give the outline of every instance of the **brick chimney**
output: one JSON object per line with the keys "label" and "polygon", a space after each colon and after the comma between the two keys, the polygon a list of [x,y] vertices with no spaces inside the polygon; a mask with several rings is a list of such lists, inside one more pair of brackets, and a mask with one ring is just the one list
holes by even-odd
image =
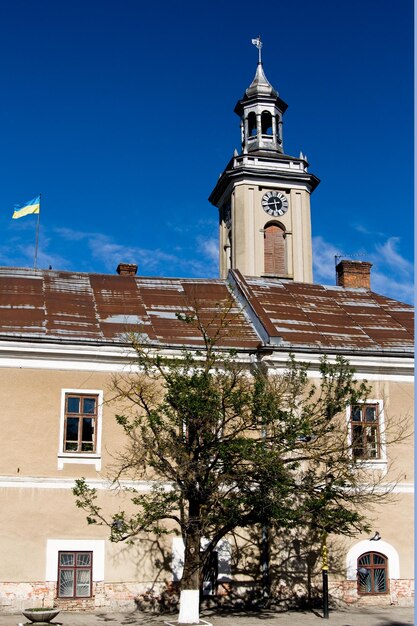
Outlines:
{"label": "brick chimney", "polygon": [[116,270],[119,275],[129,276],[133,276],[137,274],[138,265],[134,264],[124,263],[119,263],[119,264]]}
{"label": "brick chimney", "polygon": [[364,288],[370,290],[371,287],[370,282],[370,272],[372,264],[368,262],[345,260],[341,260],[336,267],[337,285],[346,288]]}

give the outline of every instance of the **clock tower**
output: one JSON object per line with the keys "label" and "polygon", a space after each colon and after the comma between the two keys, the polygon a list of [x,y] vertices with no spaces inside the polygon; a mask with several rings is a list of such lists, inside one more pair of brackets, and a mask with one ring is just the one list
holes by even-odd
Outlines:
{"label": "clock tower", "polygon": [[262,42],[259,37],[251,42],[258,47],[259,57],[255,77],[234,110],[241,120],[241,151],[235,154],[221,175],[208,200],[219,208],[220,248],[220,277],[225,278],[230,269],[238,269],[245,276],[268,276],[309,283],[313,283],[310,207],[310,195],[319,183],[319,179],[308,172],[307,158],[302,154],[297,158],[285,154],[283,144],[283,118],[287,105],[268,81],[264,73],[261,55]]}

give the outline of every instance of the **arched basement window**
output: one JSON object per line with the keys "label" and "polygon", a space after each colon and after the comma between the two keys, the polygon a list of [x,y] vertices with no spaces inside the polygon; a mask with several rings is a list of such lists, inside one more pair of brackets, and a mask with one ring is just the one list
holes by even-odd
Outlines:
{"label": "arched basement window", "polygon": [[249,136],[256,136],[257,134],[257,126],[256,115],[254,112],[250,112],[248,116],[248,130]]}
{"label": "arched basement window", "polygon": [[267,111],[263,111],[261,117],[261,122],[262,134],[265,135],[272,135],[272,118],[271,113]]}
{"label": "arched basement window", "polygon": [[388,559],[382,554],[374,552],[368,552],[360,556],[357,561],[358,581],[358,593],[362,595],[371,595],[388,593]]}
{"label": "arched basement window", "polygon": [[287,275],[286,260],[285,229],[277,223],[270,223],[265,226],[264,233],[264,270],[265,274],[271,274],[283,276]]}

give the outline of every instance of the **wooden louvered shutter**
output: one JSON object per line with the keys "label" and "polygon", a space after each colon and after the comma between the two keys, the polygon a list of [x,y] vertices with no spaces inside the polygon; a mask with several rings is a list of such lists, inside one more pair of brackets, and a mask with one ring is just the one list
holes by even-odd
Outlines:
{"label": "wooden louvered shutter", "polygon": [[285,234],[283,229],[279,225],[271,224],[265,227],[264,236],[264,272],[267,274],[272,274],[282,276],[286,276],[285,241]]}

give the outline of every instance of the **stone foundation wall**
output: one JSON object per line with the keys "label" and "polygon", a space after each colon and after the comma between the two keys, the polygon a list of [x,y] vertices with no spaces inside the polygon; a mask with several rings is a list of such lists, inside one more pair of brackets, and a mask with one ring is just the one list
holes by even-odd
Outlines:
{"label": "stone foundation wall", "polygon": [[[178,599],[178,587],[162,583],[110,583],[98,582],[93,584],[93,597],[77,600],[56,598],[56,582],[12,583],[2,582],[0,586],[0,613],[16,613],[30,607],[56,607],[63,611],[82,611],[105,610],[109,612],[116,611],[130,611],[138,608],[149,611],[153,611],[175,609]],[[329,593],[331,605],[380,606],[392,605],[405,606],[414,606],[414,580],[390,580],[389,593],[370,596],[358,596],[356,581],[329,581]],[[250,592],[250,588],[232,584],[225,587],[220,585],[217,597],[212,596],[206,600],[216,604],[229,603],[237,607]],[[293,591],[282,586],[277,589],[275,601],[277,605],[284,606],[286,597],[292,606],[298,603]],[[317,593],[320,597],[320,588]],[[302,595],[305,601],[305,593]]]}
{"label": "stone foundation wall", "polygon": [[342,604],[346,604],[360,606],[385,606],[389,605],[410,606],[414,606],[414,580],[406,579],[391,579],[389,582],[389,590],[387,594],[365,595],[359,595],[357,591],[357,585],[356,581],[329,581],[329,594],[334,602]]}
{"label": "stone foundation wall", "polygon": [[94,594],[92,598],[75,599],[71,599],[55,598],[54,603],[54,607],[58,608],[63,611],[75,612],[90,611],[94,611],[96,607],[95,603],[95,599]]}
{"label": "stone foundation wall", "polygon": [[31,583],[16,583],[0,582],[0,612],[15,612],[23,610],[24,608],[47,607],[53,606],[56,594],[56,583],[37,582]]}
{"label": "stone foundation wall", "polygon": [[75,612],[99,610],[116,611],[133,610],[138,607],[137,600],[140,596],[148,593],[152,587],[152,595],[160,595],[167,589],[165,584],[154,585],[150,583],[107,583],[101,582],[93,583],[93,597],[82,599],[69,599],[57,598],[56,582],[9,583],[0,581],[0,613],[14,613],[19,612],[26,608],[55,607],[63,611],[71,611]]}

